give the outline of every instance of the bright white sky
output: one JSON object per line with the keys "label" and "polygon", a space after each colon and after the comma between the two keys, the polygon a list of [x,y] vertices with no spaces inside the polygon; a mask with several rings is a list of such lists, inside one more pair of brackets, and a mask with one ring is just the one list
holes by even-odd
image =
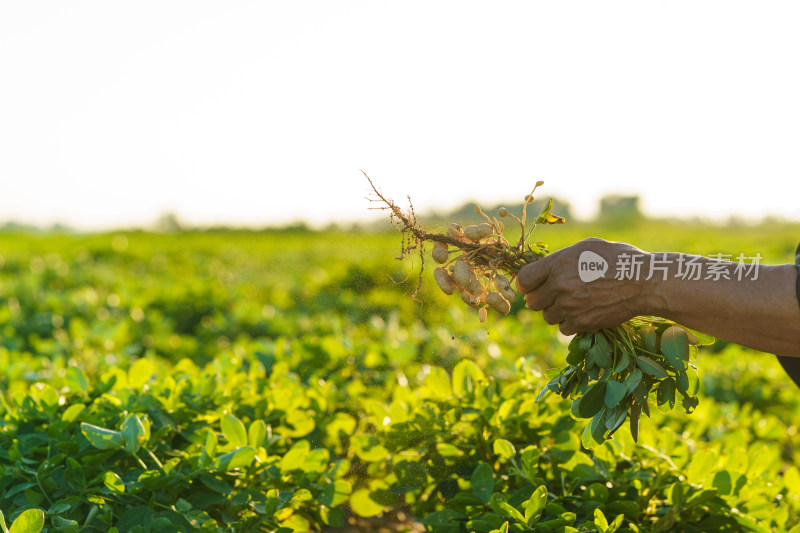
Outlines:
{"label": "bright white sky", "polygon": [[538,178],[546,181],[543,192],[571,200],[578,215],[593,215],[599,197],[608,192],[638,193],[651,214],[761,217],[765,212],[800,219],[800,3],[791,1],[554,2],[308,1],[274,2],[141,1],[43,1],[0,3],[0,219],[48,224],[59,221],[84,229],[147,223],[168,209],[191,223],[266,224],[305,219],[318,223],[369,217],[362,167],[396,200],[410,193],[418,209],[451,207],[473,198],[487,204],[522,197]]}

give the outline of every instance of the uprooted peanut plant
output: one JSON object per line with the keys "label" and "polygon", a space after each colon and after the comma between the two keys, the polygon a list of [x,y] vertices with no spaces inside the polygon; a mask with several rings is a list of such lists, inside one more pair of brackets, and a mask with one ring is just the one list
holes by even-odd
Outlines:
{"label": "uprooted peanut plant", "polygon": [[[638,316],[614,328],[575,335],[568,347],[567,365],[546,371],[548,382],[537,397],[537,402],[551,392],[572,400],[571,413],[575,418],[592,419],[582,434],[582,444],[589,449],[609,439],[629,418],[631,435],[637,441],[640,414],[650,415],[650,404],[667,413],[674,407],[678,398],[688,414],[696,408],[699,381],[695,366],[688,362],[697,356],[697,346],[714,342],[712,338],[688,330],[668,320],[650,316]],[[450,224],[445,234],[427,232],[418,220],[412,205],[406,212],[379,191],[366,174],[374,196],[371,200],[380,204],[376,209],[388,210],[392,224],[403,234],[400,259],[416,251],[423,260],[418,283],[422,282],[426,242],[433,242],[432,257],[438,265],[433,272],[435,281],[445,294],[451,295],[457,292],[464,303],[477,310],[482,323],[490,308],[506,316],[517,295],[511,284],[522,267],[551,253],[544,242],[527,243],[537,224],[561,224],[565,219],[551,214],[551,199],[529,227],[527,208],[534,200],[533,193],[543,184],[540,180],[526,197],[519,217],[500,207],[497,217],[488,216],[476,205],[476,212],[485,218],[486,222],[465,227],[457,223]],[[512,243],[504,237],[505,224],[499,219],[510,220],[521,228],[520,238]]]}

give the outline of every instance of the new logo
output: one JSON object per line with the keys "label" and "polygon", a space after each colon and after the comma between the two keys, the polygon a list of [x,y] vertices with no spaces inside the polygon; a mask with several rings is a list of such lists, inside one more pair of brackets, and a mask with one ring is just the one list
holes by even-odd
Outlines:
{"label": "new logo", "polygon": [[578,270],[580,279],[584,282],[591,282],[604,276],[608,269],[608,264],[606,260],[595,252],[589,251],[584,251],[579,255]]}

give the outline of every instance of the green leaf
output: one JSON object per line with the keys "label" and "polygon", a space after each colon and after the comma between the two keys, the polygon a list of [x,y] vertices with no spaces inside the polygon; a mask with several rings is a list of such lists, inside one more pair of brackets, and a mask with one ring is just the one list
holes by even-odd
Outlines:
{"label": "green leaf", "polygon": [[644,347],[647,351],[653,354],[658,353],[657,346],[657,333],[654,327],[649,324],[639,329],[639,333]]}
{"label": "green leaf", "polygon": [[581,442],[584,448],[591,449],[597,446],[602,442],[595,439],[592,431],[591,422],[589,422],[585,427],[581,435]]}
{"label": "green leaf", "polygon": [[425,386],[437,396],[441,398],[448,398],[452,396],[452,392],[450,378],[446,371],[439,367],[431,367],[429,372],[425,378]]}
{"label": "green leaf", "polygon": [[498,493],[494,493],[491,498],[489,505],[496,513],[504,517],[512,518],[516,521],[525,524],[526,522],[524,515],[518,510],[507,502],[502,494]]}
{"label": "green leaf", "polygon": [[565,218],[551,214],[550,211],[552,207],[553,201],[551,197],[548,201],[539,215],[536,220],[535,224],[561,224],[565,222]]}
{"label": "green leaf", "polygon": [[107,489],[115,493],[121,494],[125,492],[125,485],[119,475],[114,472],[109,470],[104,473],[103,480],[104,484]]}
{"label": "green leaf", "polygon": [[248,444],[252,447],[257,448],[261,446],[266,438],[268,432],[266,424],[263,420],[255,420],[250,426],[248,430]]}
{"label": "green leaf", "polygon": [[686,396],[689,386],[689,380],[688,375],[686,371],[678,371],[675,377],[677,390]]}
{"label": "green leaf", "polygon": [[314,497],[308,489],[302,488],[295,492],[292,496],[291,501],[294,502],[304,502],[311,501]]}
{"label": "green leaf", "polygon": [[574,392],[576,396],[583,395],[588,391],[590,378],[587,372],[580,372],[580,379],[576,388]]}
{"label": "green leaf", "polygon": [[525,476],[529,481],[533,482],[533,480],[537,475],[537,470],[539,459],[542,451],[536,447],[532,445],[527,447],[522,451],[521,458],[521,464],[522,470]]}
{"label": "green leaf", "polygon": [[[155,518],[155,511],[146,505],[134,505],[130,504],[122,508],[125,509],[120,516],[115,518],[115,526],[124,533],[131,532],[141,533],[149,531]],[[139,530],[133,529],[137,526],[142,526]]]}
{"label": "green leaf", "polygon": [[706,448],[698,451],[692,455],[686,472],[687,478],[689,482],[699,484],[709,476],[715,469],[717,461],[717,453],[712,449]]}
{"label": "green leaf", "polygon": [[573,365],[577,365],[583,362],[586,357],[586,352],[577,347],[577,344],[574,348],[570,348],[569,352],[566,359],[567,363]]}
{"label": "green leaf", "polygon": [[[666,408],[661,411],[663,412],[667,412],[673,408],[675,404],[675,400],[676,384],[675,380],[671,378],[667,378],[658,385],[656,393],[657,400],[657,404],[659,407],[663,406]],[[669,409],[666,409],[667,405]]]}
{"label": "green leaf", "polygon": [[641,381],[642,377],[643,377],[642,372],[639,368],[633,368],[628,377],[626,378],[625,383],[628,395],[634,391]]}
{"label": "green leaf", "polygon": [[661,336],[661,351],[670,366],[677,370],[684,370],[686,367],[686,363],[689,359],[689,340],[686,331],[678,326],[671,326],[664,331]]}
{"label": "green leaf", "polygon": [[515,447],[510,441],[503,439],[496,439],[493,444],[494,453],[505,459],[509,459],[514,457],[516,453]]}
{"label": "green leaf", "polygon": [[579,418],[590,418],[594,416],[603,408],[606,391],[606,382],[596,382],[587,392],[585,395],[575,401],[579,402],[576,410]]}
{"label": "green leaf", "polygon": [[537,403],[547,396],[550,393],[558,390],[558,375],[549,381],[545,386],[537,395],[535,399]]}
{"label": "green leaf", "polygon": [[370,491],[367,489],[359,489],[352,493],[349,500],[349,505],[356,514],[363,517],[369,517],[377,515],[384,511],[384,506],[374,501],[370,498]]}
{"label": "green leaf", "polygon": [[501,527],[497,529],[492,531],[491,533],[509,533],[509,523],[510,522],[506,521],[501,525]]}
{"label": "green leaf", "polygon": [[363,434],[356,434],[351,439],[351,445],[356,455],[363,460],[369,463],[375,463],[384,459],[389,455],[389,451],[382,445],[380,440],[375,436]]}
{"label": "green leaf", "polygon": [[392,492],[404,494],[416,490],[424,488],[427,484],[428,479],[426,469],[424,465],[416,462],[403,460],[397,463],[394,467],[394,472],[397,478],[396,482],[392,487]]}
{"label": "green leaf", "polygon": [[121,449],[124,447],[124,439],[121,432],[111,430],[85,423],[81,423],[81,432],[94,447],[102,450]]}
{"label": "green leaf", "polygon": [[570,365],[563,365],[565,366],[555,367],[551,368],[545,371],[545,378],[550,379],[555,378],[559,376],[565,371],[570,368]]}
{"label": "green leaf", "polygon": [[60,516],[54,515],[50,515],[50,519],[53,525],[58,533],[80,533],[80,526],[76,520],[66,519]]}
{"label": "green leaf", "polygon": [[619,360],[614,368],[614,372],[618,373],[622,372],[629,367],[631,361],[631,357],[627,351],[621,349]]}
{"label": "green leaf", "polygon": [[715,337],[706,334],[689,328],[684,328],[687,332],[689,336],[689,341],[692,345],[701,346],[706,346],[714,344],[716,340]]}
{"label": "green leaf", "polygon": [[199,479],[203,485],[204,485],[209,489],[220,494],[227,495],[231,493],[232,489],[230,485],[221,479],[208,473],[204,473],[199,476]]}
{"label": "green leaf", "polygon": [[9,498],[24,491],[27,492],[27,490],[37,486],[37,484],[34,480],[30,482],[26,482],[13,485],[9,488],[5,490],[4,494],[4,498]]}
{"label": "green leaf", "polygon": [[699,377],[695,369],[691,367],[686,371],[689,383],[685,395],[689,396],[693,396],[697,395],[699,391],[700,381]]}
{"label": "green leaf", "polygon": [[[526,521],[524,515],[517,509],[506,501],[499,501],[498,504],[505,514],[505,516],[512,518],[516,521],[525,525]],[[493,496],[500,496],[497,493]]]}
{"label": "green leaf", "polygon": [[351,484],[345,480],[339,479],[325,486],[319,497],[319,502],[323,505],[330,507],[335,507],[346,501],[352,490]]}
{"label": "green leaf", "polygon": [[645,387],[641,384],[637,389],[642,391],[641,398],[641,403],[642,411],[649,419],[651,416],[648,400],[647,402],[646,394],[644,391]]}
{"label": "green leaf", "polygon": [[465,453],[460,448],[454,445],[448,443],[440,442],[436,442],[436,452],[443,457],[462,457]]}
{"label": "green leaf", "polygon": [[605,406],[610,409],[615,407],[627,394],[627,386],[623,383],[611,379],[606,382],[606,389],[604,399]]}
{"label": "green leaf", "polygon": [[377,503],[386,506],[394,506],[398,504],[400,500],[398,497],[399,491],[395,491],[379,488],[373,488],[370,492],[370,498]]}
{"label": "green leaf", "polygon": [[74,422],[85,409],[85,405],[80,403],[75,404],[71,405],[62,413],[61,420],[68,423]]}
{"label": "green leaf", "polygon": [[306,473],[324,473],[327,468],[328,468],[330,460],[330,452],[324,448],[316,448],[318,449],[311,450],[305,460],[303,467],[303,471]]}
{"label": "green leaf", "polygon": [[235,447],[247,446],[248,442],[247,432],[242,421],[235,416],[229,413],[227,413],[221,417],[220,421],[222,433],[223,433],[230,444]]}
{"label": "green leaf", "polygon": [[601,503],[607,503],[610,494],[609,490],[604,483],[596,482],[588,486],[584,491],[582,497],[585,501],[589,501]]}
{"label": "green leaf", "polygon": [[492,495],[494,484],[492,467],[486,463],[481,462],[472,473],[471,480],[472,494],[486,504],[490,501]]}
{"label": "green leaf", "polygon": [[590,422],[585,428],[581,438],[582,445],[586,448],[590,449],[602,444],[605,440],[604,436],[606,431],[605,424],[607,410],[603,409],[594,416]]}
{"label": "green leaf", "polygon": [[720,470],[715,473],[712,482],[712,486],[717,489],[718,495],[730,495],[733,487],[732,482],[732,477],[730,472],[726,470]]}
{"label": "green leaf", "polygon": [[28,509],[19,515],[9,529],[9,533],[38,533],[44,528],[44,512],[40,509]]}
{"label": "green leaf", "polygon": [[594,362],[599,368],[610,368],[612,365],[612,355],[613,351],[605,336],[602,334],[597,334],[595,343],[589,350],[587,356],[589,360]]}
{"label": "green leaf", "polygon": [[77,367],[68,367],[66,370],[65,379],[67,387],[73,392],[78,393],[85,393],[89,391],[89,383],[87,377],[81,369]]}
{"label": "green leaf", "polygon": [[323,523],[334,528],[340,528],[344,526],[345,522],[345,516],[344,511],[340,508],[334,508],[322,507],[319,511]]}
{"label": "green leaf", "polygon": [[207,432],[205,444],[200,460],[201,464],[208,464],[214,459],[216,450],[218,443],[218,439],[216,435],[210,428]]}
{"label": "green leaf", "polygon": [[606,429],[612,432],[614,431],[623,424],[628,415],[628,405],[620,404],[608,411],[606,418]]}
{"label": "green leaf", "polygon": [[48,510],[47,508],[46,515],[59,514],[64,513],[69,511],[72,507],[72,505],[65,503],[58,503],[51,505]]}
{"label": "green leaf", "polygon": [[784,473],[783,478],[783,482],[786,488],[790,491],[795,494],[800,494],[800,471],[797,466],[791,465]]}
{"label": "green leaf", "polygon": [[[504,524],[500,517],[493,513],[488,513],[479,518],[472,518],[465,523],[468,532],[483,533],[488,532],[499,533],[499,528]],[[440,525],[450,526],[452,529],[452,521]],[[453,533],[450,528],[443,530],[448,533]],[[426,523],[424,519],[422,523]]]}
{"label": "green leaf", "polygon": [[698,348],[696,345],[690,345],[689,348],[689,360],[692,361],[697,359],[699,353]]}
{"label": "green leaf", "polygon": [[3,533],[8,533],[8,529],[6,524],[5,522],[5,518],[3,513],[1,509],[0,512],[0,530],[1,528]]}
{"label": "green leaf", "polygon": [[524,518],[528,526],[532,526],[538,521],[547,502],[548,493],[545,485],[540,485],[533,493],[524,505]]}
{"label": "green leaf", "polygon": [[579,333],[574,337],[577,339],[577,343],[578,347],[584,351],[588,351],[594,341],[594,334],[590,333]]}
{"label": "green leaf", "polygon": [[140,389],[149,381],[153,374],[155,369],[153,362],[148,359],[142,358],[133,363],[130,368],[128,374],[128,386],[134,389]]}
{"label": "green leaf", "polygon": [[473,393],[475,384],[486,380],[484,373],[474,362],[468,359],[463,359],[455,365],[452,374],[452,387],[453,393],[457,396],[464,396]]}
{"label": "green leaf", "polygon": [[595,525],[597,525],[601,532],[604,533],[608,529],[609,525],[605,516],[599,508],[595,508],[594,513],[594,517],[593,515]]}
{"label": "green leaf", "polygon": [[618,514],[612,522],[607,528],[605,533],[613,533],[617,531],[622,524],[623,520],[624,520],[625,516],[624,514]]}
{"label": "green leaf", "polygon": [[644,372],[654,377],[659,378],[667,378],[667,373],[661,365],[649,358],[644,356],[638,356],[636,359],[637,366]]}
{"label": "green leaf", "polygon": [[67,457],[65,461],[65,472],[64,476],[67,483],[67,487],[77,491],[83,491],[86,486],[86,482],[84,468],[78,461],[71,457]]}
{"label": "green leaf", "polygon": [[613,346],[606,335],[602,331],[594,334],[594,345],[598,346],[601,351],[610,355],[613,354]]}
{"label": "green leaf", "polygon": [[422,523],[433,531],[438,531],[442,527],[447,528],[447,526],[451,526],[458,520],[467,518],[465,514],[449,509],[445,509],[429,513],[423,518]]}
{"label": "green leaf", "polygon": [[697,406],[699,402],[697,397],[684,397],[681,402],[685,410],[686,414],[690,414],[694,411]]}
{"label": "green leaf", "polygon": [[302,440],[293,445],[289,451],[285,453],[280,462],[280,470],[283,472],[289,472],[295,470],[302,470],[305,461],[310,452],[310,443],[306,440]]}
{"label": "green leaf", "polygon": [[[568,376],[563,387],[560,387],[559,394],[565,399],[569,397],[578,387],[582,379],[583,373],[579,368],[576,371],[568,375]],[[561,378],[558,383],[561,384]]]}
{"label": "green leaf", "polygon": [[214,465],[217,470],[228,471],[248,467],[254,459],[257,451],[253,448],[248,446],[244,446],[233,451],[220,456],[214,461]]}
{"label": "green leaf", "polygon": [[123,437],[125,450],[131,453],[136,453],[149,436],[149,432],[138,415],[134,414],[129,414],[124,421],[121,428],[121,433]]}

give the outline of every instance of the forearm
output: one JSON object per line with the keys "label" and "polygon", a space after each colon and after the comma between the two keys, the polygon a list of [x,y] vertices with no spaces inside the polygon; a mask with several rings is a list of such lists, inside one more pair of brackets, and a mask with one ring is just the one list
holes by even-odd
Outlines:
{"label": "forearm", "polygon": [[[666,254],[667,276],[655,276],[644,285],[642,306],[643,314],[652,314],[673,320],[688,327],[744,346],[779,355],[800,356],[800,311],[795,290],[797,273],[794,265],[758,265],[756,280],[751,276],[711,279],[683,279],[679,270],[691,256],[676,254]],[[699,257],[695,259],[705,273],[711,259]],[[663,254],[651,254],[659,259],[663,259]],[[729,263],[731,273],[735,263]]]}

